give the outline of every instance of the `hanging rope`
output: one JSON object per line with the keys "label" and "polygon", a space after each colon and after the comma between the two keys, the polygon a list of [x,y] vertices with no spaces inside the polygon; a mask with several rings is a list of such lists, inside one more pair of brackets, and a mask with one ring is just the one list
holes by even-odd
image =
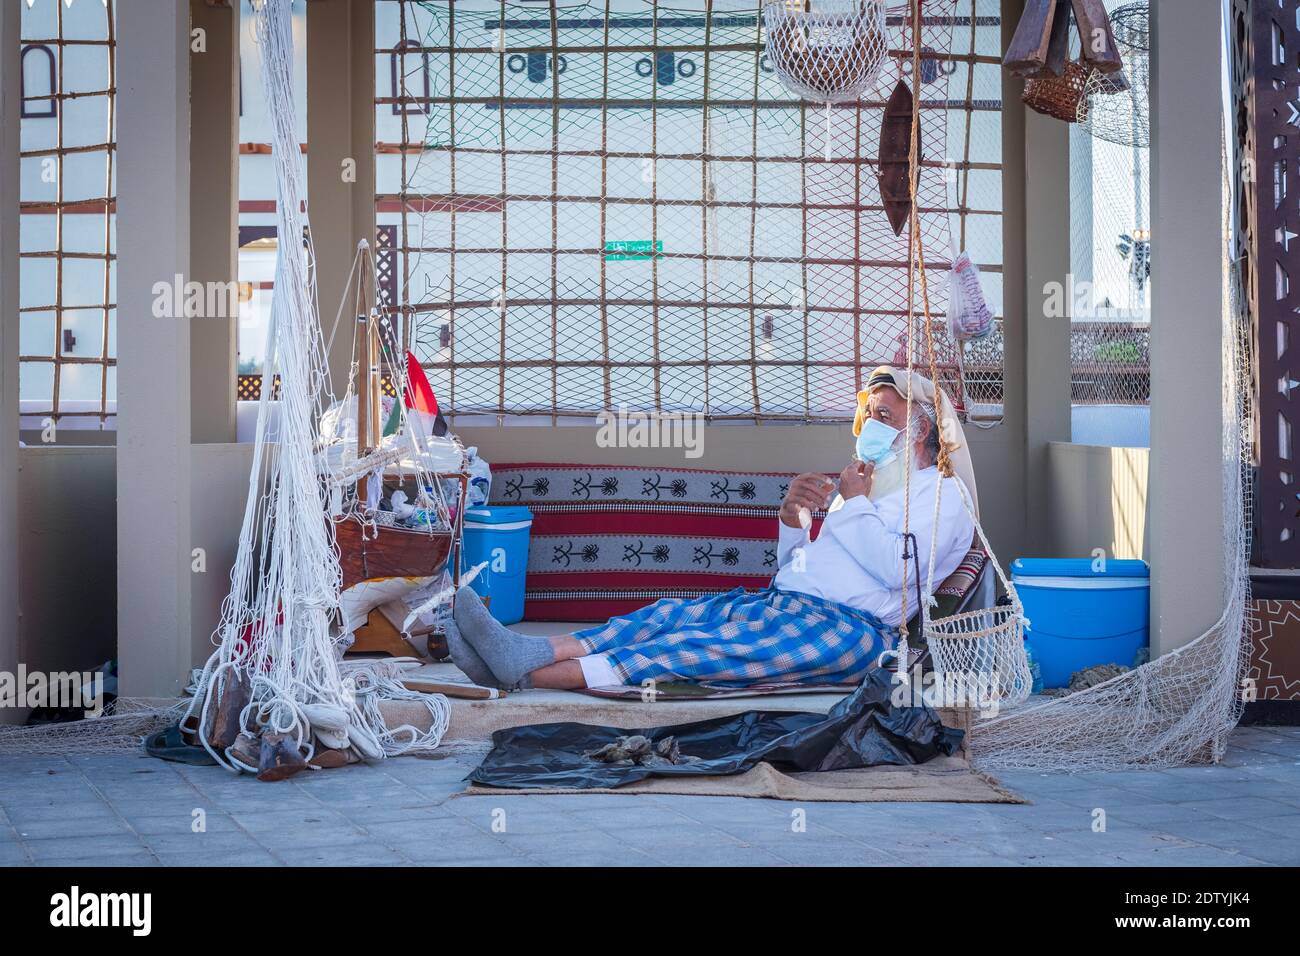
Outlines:
{"label": "hanging rope", "polygon": [[[972,684],[988,679],[994,697],[1010,704],[1027,698],[1031,683],[1023,645],[1024,616],[1019,599],[988,544],[966,490],[957,482],[959,493],[991,562],[1011,601],[1009,607],[953,616],[941,628],[931,621],[939,523],[945,479],[955,477],[951,458],[952,446],[944,426],[944,408],[939,382],[925,255],[918,205],[920,122],[919,101],[914,101],[909,149],[909,265],[907,347],[907,404],[904,533],[910,537],[912,448],[915,297],[915,285],[919,283],[928,371],[935,390],[933,427],[937,429],[939,450],[935,461],[940,477],[936,484],[927,576],[923,596],[919,590],[918,566],[918,602],[926,643],[930,648],[937,672],[957,673]],[[912,76],[921,76],[922,0],[910,0],[912,43]],[[897,668],[899,680],[906,681],[907,603],[908,562],[903,560],[903,622],[900,628]]]}

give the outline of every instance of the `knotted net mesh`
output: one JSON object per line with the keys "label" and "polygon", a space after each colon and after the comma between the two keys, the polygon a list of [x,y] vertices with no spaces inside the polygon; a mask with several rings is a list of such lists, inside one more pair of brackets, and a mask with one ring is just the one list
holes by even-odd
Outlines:
{"label": "knotted net mesh", "polygon": [[[776,35],[760,0],[592,1],[553,5],[402,3],[401,21],[379,48],[392,56],[400,95],[379,98],[380,137],[407,135],[381,186],[381,202],[396,201],[399,287],[410,340],[436,391],[455,414],[588,415],[614,407],[703,413],[709,419],[841,420],[850,416],[864,368],[903,363],[908,316],[908,236],[893,233],[882,201],[879,154],[886,99],[902,79],[917,93],[921,123],[920,224],[942,270],[951,228],[962,231],[998,302],[1001,254],[996,179],[1000,156],[997,66],[989,62],[1000,40],[997,5],[989,0],[925,0],[920,36],[914,36],[906,3],[811,4],[811,16],[844,9],[839,27],[823,21]],[[933,302],[941,384],[964,412],[960,350],[943,325],[947,294],[938,288]],[[1000,401],[1001,347],[991,344],[983,359]],[[793,92],[787,81],[798,62],[816,98]],[[922,48],[920,77],[912,77],[912,47]]]}
{"label": "knotted net mesh", "polygon": [[1112,28],[1124,65],[1120,74],[1102,74],[1094,71],[1089,75],[1079,110],[1079,123],[1094,137],[1120,145],[1144,148],[1150,146],[1150,37],[1149,10],[1147,2],[1134,2],[1118,7],[1110,13]]}
{"label": "knotted net mesh", "polygon": [[1250,332],[1236,264],[1224,279],[1229,291],[1224,307],[1221,407],[1223,411],[1222,475],[1223,482],[1224,572],[1223,614],[1208,631],[1168,654],[1086,690],[1001,714],[976,724],[972,740],[975,759],[982,767],[1082,771],[1165,766],[1214,761],[1223,756],[1230,732],[1241,717],[1243,683],[1249,663],[1249,575],[1251,386]]}

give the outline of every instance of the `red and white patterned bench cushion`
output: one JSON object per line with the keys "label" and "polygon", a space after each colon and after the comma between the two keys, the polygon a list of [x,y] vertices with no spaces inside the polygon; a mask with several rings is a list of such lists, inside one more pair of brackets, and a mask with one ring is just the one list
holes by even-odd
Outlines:
{"label": "red and white patterned bench cushion", "polygon": [[686,469],[525,463],[493,465],[491,504],[528,506],[533,513],[525,611],[527,620],[601,621],[666,597],[692,597],[739,588],[766,588],[776,569],[777,512],[791,477],[786,474],[721,472]]}

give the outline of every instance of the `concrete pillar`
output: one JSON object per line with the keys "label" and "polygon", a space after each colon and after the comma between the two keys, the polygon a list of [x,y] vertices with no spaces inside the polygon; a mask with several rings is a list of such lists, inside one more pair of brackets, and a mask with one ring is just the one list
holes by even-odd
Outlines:
{"label": "concrete pillar", "polygon": [[[980,489],[999,488],[998,495],[982,494],[981,523],[1003,565],[1028,552],[1025,452],[1025,340],[1026,334],[1025,271],[1025,160],[1024,137],[1025,109],[1021,102],[1022,81],[1003,72],[1001,88],[1003,105],[1001,133],[1003,216],[1002,245],[1003,279],[1003,419],[995,428],[966,428]],[[1023,0],[1003,0],[1002,17],[1003,47],[1009,41],[1023,9]]]}
{"label": "concrete pillar", "polygon": [[1094,262],[1094,249],[1099,239],[1094,232],[1095,228],[1093,210],[1098,197],[1094,195],[1093,151],[1093,137],[1080,130],[1072,130],[1070,137],[1071,163],[1071,270],[1077,283],[1087,282],[1095,285]]}
{"label": "concrete pillar", "polygon": [[1220,396],[1222,379],[1223,232],[1222,83],[1223,26],[1220,0],[1154,0],[1152,7],[1152,191],[1152,267],[1150,521],[1152,577],[1152,656],[1167,653],[1199,636],[1221,616],[1224,599],[1224,542]]}
{"label": "concrete pillar", "polygon": [[[190,0],[191,29],[203,29],[204,52],[191,51],[191,113],[203,121],[192,124],[189,150],[191,186],[190,277],[197,282],[231,283],[238,280],[238,251],[239,3],[214,7],[206,0]],[[196,443],[219,443],[236,441],[237,316],[201,316],[191,320],[191,439]]]}
{"label": "concrete pillar", "polygon": [[1071,385],[1070,328],[1073,291],[1070,281],[1070,192],[1069,125],[1031,110],[1024,110],[1025,202],[1026,363],[1025,367],[1026,459],[1026,495],[1029,547],[1035,554],[1052,555],[1056,550],[1049,510],[1053,504],[1048,462],[1048,443],[1071,441]]}
{"label": "concrete pillar", "polygon": [[[375,243],[374,183],[374,0],[315,0],[307,5],[307,70],[308,188],[311,227],[315,246],[318,293],[322,320],[327,326],[333,321],[360,238]],[[342,395],[351,363],[352,334],[337,334],[329,360],[335,392]],[[355,161],[355,182],[343,181],[342,164],[348,159]]]}
{"label": "concrete pillar", "polygon": [[118,6],[117,108],[118,396],[117,488],[118,492],[118,633],[121,691],[126,696],[180,696],[190,663],[190,595],[191,401],[190,322],[184,319],[184,301],[156,303],[159,290],[190,274],[190,161],[189,4],[124,4]]}
{"label": "concrete pillar", "polygon": [[[17,491],[19,394],[18,387],[19,304],[20,100],[19,87],[20,3],[0,4],[0,672],[15,672],[18,662],[18,495]],[[16,710],[0,708],[0,723],[18,719]]]}

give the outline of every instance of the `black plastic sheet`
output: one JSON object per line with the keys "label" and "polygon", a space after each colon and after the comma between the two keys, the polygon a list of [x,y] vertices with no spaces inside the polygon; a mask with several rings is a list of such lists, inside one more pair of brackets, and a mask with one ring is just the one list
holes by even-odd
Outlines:
{"label": "black plastic sheet", "polygon": [[[876,668],[866,676],[860,686],[827,713],[751,711],[732,716],[662,727],[627,729],[567,722],[523,726],[494,732],[492,751],[467,778],[475,784],[516,789],[574,789],[613,788],[652,776],[727,775],[743,772],[763,761],[793,771],[845,770],[872,766],[920,764],[938,755],[951,755],[958,750],[965,732],[944,726],[929,706],[891,706],[892,681],[889,672]],[[602,763],[589,755],[619,738],[641,734],[656,743],[673,736],[688,763]]]}

